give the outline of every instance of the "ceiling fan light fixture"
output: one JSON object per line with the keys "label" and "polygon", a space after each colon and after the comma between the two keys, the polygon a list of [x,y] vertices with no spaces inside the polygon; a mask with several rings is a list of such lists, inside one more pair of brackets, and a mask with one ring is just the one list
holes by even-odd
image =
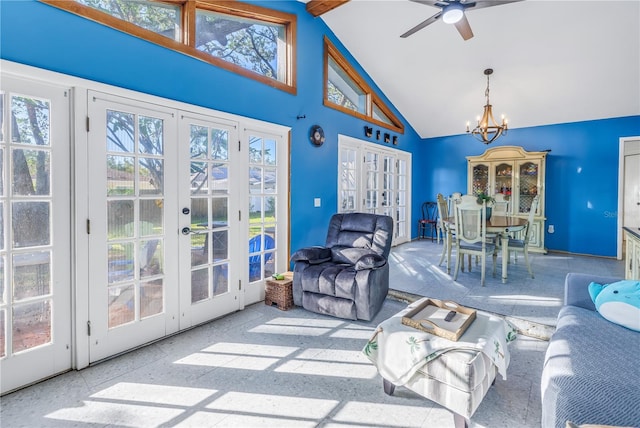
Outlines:
{"label": "ceiling fan light fixture", "polygon": [[447,6],[443,9],[442,18],[443,22],[450,24],[454,24],[461,20],[464,15],[463,8],[462,4],[456,3],[452,3]]}

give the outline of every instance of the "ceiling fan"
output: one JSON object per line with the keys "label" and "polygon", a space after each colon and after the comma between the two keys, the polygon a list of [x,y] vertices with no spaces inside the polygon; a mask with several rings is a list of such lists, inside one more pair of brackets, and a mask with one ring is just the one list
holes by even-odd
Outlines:
{"label": "ceiling fan", "polygon": [[440,0],[436,1],[420,0],[409,0],[414,2],[435,7],[442,8],[439,12],[409,30],[399,37],[405,38],[433,23],[441,19],[448,24],[454,24],[456,28],[465,41],[473,37],[473,33],[465,14],[465,9],[473,10],[495,6],[521,1],[524,0],[499,0],[495,1],[485,0]]}

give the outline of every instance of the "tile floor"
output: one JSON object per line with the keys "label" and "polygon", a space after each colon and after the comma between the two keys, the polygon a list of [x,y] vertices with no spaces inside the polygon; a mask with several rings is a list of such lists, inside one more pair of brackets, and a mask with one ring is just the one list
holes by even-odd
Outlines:
{"label": "tile floor", "polygon": [[[284,312],[260,303],[215,321],[81,371],[72,371],[0,398],[0,426],[5,427],[143,427],[168,426],[217,427],[453,427],[453,417],[449,411],[403,388],[397,388],[393,397],[385,395],[375,369],[361,351],[377,324],[405,307],[403,302],[388,298],[382,310],[372,322],[348,321],[317,315],[298,308]],[[461,273],[455,283],[437,263],[441,246],[421,239],[392,250],[391,286],[399,291],[455,300],[462,304],[551,324],[560,305],[563,276],[570,271],[622,275],[623,263],[614,260],[558,254],[534,255],[533,260],[535,279],[527,278],[525,263],[509,266],[510,283],[504,284],[488,275],[486,287],[479,287],[479,271]],[[540,377],[546,342],[521,335],[511,346],[511,361],[507,381],[499,377],[472,418],[472,427],[540,427]]]}

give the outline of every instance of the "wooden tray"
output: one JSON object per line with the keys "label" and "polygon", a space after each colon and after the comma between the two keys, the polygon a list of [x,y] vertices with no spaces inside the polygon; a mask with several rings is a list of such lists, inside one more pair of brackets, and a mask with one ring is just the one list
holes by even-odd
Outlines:
{"label": "wooden tray", "polygon": [[[402,317],[402,323],[409,326],[456,342],[476,317],[476,311],[472,309],[461,306],[452,301],[442,301],[435,299],[427,298],[425,301]],[[448,322],[443,319],[451,311],[457,312],[452,320]]]}

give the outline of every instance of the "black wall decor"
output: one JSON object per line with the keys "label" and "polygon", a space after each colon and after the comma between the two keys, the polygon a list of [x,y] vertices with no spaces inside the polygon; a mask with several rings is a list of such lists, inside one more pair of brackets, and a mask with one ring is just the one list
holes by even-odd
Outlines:
{"label": "black wall decor", "polygon": [[392,142],[393,140],[393,145],[397,145],[398,143],[398,138],[397,136],[393,136]]}
{"label": "black wall decor", "polygon": [[373,132],[373,131],[372,127],[364,126],[364,133],[366,137],[371,137]]}
{"label": "black wall decor", "polygon": [[391,139],[390,140],[390,135],[389,133],[385,133],[384,136],[384,142],[386,143],[390,143]]}
{"label": "black wall decor", "polygon": [[379,140],[380,138],[380,130],[377,130],[376,133],[376,140]]}

